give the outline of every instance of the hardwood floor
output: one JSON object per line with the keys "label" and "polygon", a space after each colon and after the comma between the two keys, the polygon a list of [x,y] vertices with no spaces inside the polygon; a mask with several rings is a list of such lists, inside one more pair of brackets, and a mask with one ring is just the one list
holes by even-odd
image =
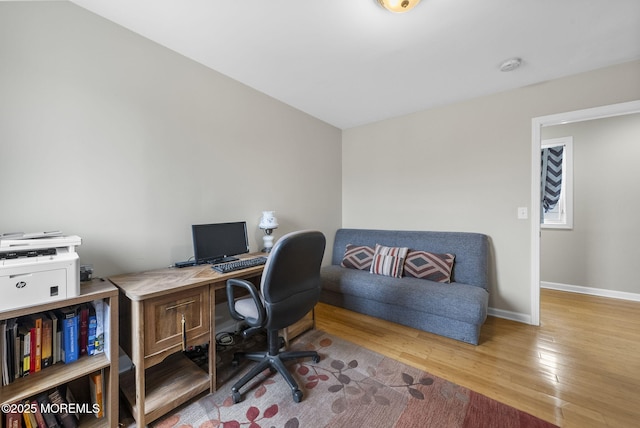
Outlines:
{"label": "hardwood floor", "polygon": [[596,427],[638,427],[640,422],[640,303],[543,289],[541,293],[541,326],[537,327],[490,316],[482,329],[480,345],[474,346],[324,304],[316,306],[316,327],[324,331],[446,379],[563,427],[579,428]]}

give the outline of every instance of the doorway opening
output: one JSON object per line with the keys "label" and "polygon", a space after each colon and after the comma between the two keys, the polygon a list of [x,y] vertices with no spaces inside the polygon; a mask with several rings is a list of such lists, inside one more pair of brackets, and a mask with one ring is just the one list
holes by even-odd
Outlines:
{"label": "doorway opening", "polygon": [[542,139],[540,131],[543,127],[610,117],[636,113],[640,112],[640,100],[616,104],[533,118],[532,123],[531,169],[532,173],[531,184],[531,279],[530,287],[531,293],[531,325],[540,325],[540,248],[541,226],[541,184],[540,180],[541,170],[541,163],[540,159]]}

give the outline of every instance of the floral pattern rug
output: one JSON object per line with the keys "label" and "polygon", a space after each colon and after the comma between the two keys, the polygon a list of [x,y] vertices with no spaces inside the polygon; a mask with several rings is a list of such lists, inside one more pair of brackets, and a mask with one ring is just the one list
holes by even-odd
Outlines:
{"label": "floral pattern rug", "polygon": [[[318,364],[309,359],[291,363],[289,367],[304,395],[301,403],[295,403],[290,389],[280,375],[266,371],[242,389],[243,401],[233,405],[230,388],[235,378],[224,385],[215,393],[203,397],[184,406],[156,421],[152,425],[158,428],[179,427],[220,428],[241,427],[255,428],[264,427],[298,428],[303,427],[399,427],[476,428],[480,427],[547,428],[554,425],[450,382],[317,330],[313,330],[303,335],[292,343],[291,348],[298,350],[317,350],[322,358]],[[248,362],[237,378],[254,363]]]}

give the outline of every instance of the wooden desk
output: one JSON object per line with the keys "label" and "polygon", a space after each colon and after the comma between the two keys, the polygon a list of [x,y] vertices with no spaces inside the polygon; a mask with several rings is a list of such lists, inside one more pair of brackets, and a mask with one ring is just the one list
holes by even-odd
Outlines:
{"label": "wooden desk", "polygon": [[[225,290],[227,278],[246,278],[258,286],[264,265],[224,274],[216,272],[208,265],[182,268],[169,268],[116,276],[108,278],[121,289],[121,346],[131,357],[135,370],[121,378],[120,387],[130,406],[138,427],[142,427],[208,389],[211,393],[216,390],[215,303],[217,299],[226,300]],[[183,354],[183,322],[185,326],[187,347],[209,342],[208,373],[201,369]],[[292,337],[314,326],[312,317],[296,325],[288,335]],[[256,257],[265,254],[253,253],[242,258]]]}

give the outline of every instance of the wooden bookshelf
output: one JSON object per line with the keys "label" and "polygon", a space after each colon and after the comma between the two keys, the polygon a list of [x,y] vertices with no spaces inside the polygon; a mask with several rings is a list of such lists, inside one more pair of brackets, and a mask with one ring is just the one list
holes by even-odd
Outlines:
{"label": "wooden bookshelf", "polygon": [[89,302],[100,299],[105,300],[109,306],[109,325],[104,327],[108,334],[109,343],[105,347],[105,353],[81,357],[77,361],[67,364],[60,362],[24,377],[17,379],[9,385],[0,386],[0,404],[9,404],[32,397],[38,394],[87,376],[91,373],[102,370],[104,374],[105,417],[100,419],[84,416],[80,419],[81,426],[108,426],[114,428],[118,426],[118,351],[119,347],[118,324],[118,290],[111,282],[97,279],[90,282],[81,284],[81,292],[79,296],[54,302],[39,305],[0,312],[0,320],[5,320]]}

